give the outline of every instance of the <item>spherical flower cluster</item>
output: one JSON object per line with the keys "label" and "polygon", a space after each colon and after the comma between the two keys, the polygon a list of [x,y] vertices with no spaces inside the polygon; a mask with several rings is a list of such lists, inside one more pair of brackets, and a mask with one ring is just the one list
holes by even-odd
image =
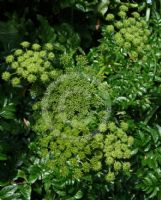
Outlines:
{"label": "spherical flower cluster", "polygon": [[120,11],[127,12],[128,11],[128,7],[124,5],[121,5],[120,7]]}
{"label": "spherical flower cluster", "polygon": [[54,67],[52,65],[55,58],[55,54],[52,52],[53,48],[53,45],[49,43],[45,44],[42,48],[39,44],[36,43],[31,45],[29,42],[25,41],[20,44],[22,48],[15,50],[12,55],[7,56],[6,58],[6,62],[10,68],[10,72],[4,72],[2,75],[2,79],[8,81],[11,77],[11,82],[14,87],[20,84],[21,84],[22,81],[26,81],[30,83],[41,82],[44,84],[55,78],[57,75],[56,70],[52,68]]}
{"label": "spherical flower cluster", "polygon": [[[72,176],[76,179],[81,179],[85,173],[86,174],[93,172],[97,173],[101,172],[107,182],[113,182],[119,173],[119,172],[123,172],[128,174],[130,170],[130,163],[128,160],[131,156],[131,146],[133,143],[133,137],[129,136],[120,128],[115,125],[115,130],[112,131],[107,128],[105,133],[98,133],[95,135],[89,133],[87,138],[85,133],[84,137],[81,130],[82,137],[79,136],[80,131],[76,128],[69,127],[61,128],[61,130],[55,129],[48,134],[49,135],[44,134],[45,127],[41,127],[42,133],[43,132],[38,142],[40,149],[40,156],[46,158],[44,157],[51,156],[46,166],[50,169],[55,169],[59,170],[60,174],[65,177],[72,173]],[[110,122],[107,127],[111,126],[113,122]],[[67,137],[67,131],[69,135]],[[64,167],[66,168],[64,173]],[[56,128],[61,127],[55,126]],[[41,124],[43,122],[38,122]],[[125,126],[126,123],[123,122]],[[38,129],[40,130],[40,126]]]}
{"label": "spherical flower cluster", "polygon": [[108,88],[106,84],[82,73],[70,72],[57,78],[57,80],[50,84],[42,101],[42,111],[43,115],[34,127],[35,131],[39,133],[38,145],[40,148],[39,155],[43,158],[49,157],[47,165],[48,169],[57,169],[63,177],[69,176],[71,174],[76,179],[81,179],[84,175],[92,172],[95,173],[102,173],[106,181],[112,182],[120,171],[126,172],[130,170],[130,164],[128,161],[131,155],[131,146],[133,142],[133,138],[131,136],[127,136],[126,132],[128,128],[127,123],[121,122],[120,128],[113,122],[108,122],[109,110],[110,104],[108,94]]}
{"label": "spherical flower cluster", "polygon": [[[51,121],[62,123],[63,121],[70,123],[73,128],[78,127],[83,130],[87,127],[93,130],[99,126],[100,130],[104,132],[105,128],[104,122],[106,122],[109,115],[110,105],[110,101],[108,93],[108,86],[106,83],[102,83],[95,79],[84,74],[72,72],[61,76],[57,78],[57,80],[50,84],[47,90],[47,92],[43,99],[42,103],[42,107],[44,119],[51,127]],[[52,111],[53,116],[50,120],[45,116],[49,116]],[[45,74],[42,75],[45,76]]]}
{"label": "spherical flower cluster", "polygon": [[118,14],[119,17],[123,19],[126,17],[126,12],[122,11],[121,10]]}
{"label": "spherical flower cluster", "polygon": [[113,14],[109,14],[106,16],[106,20],[109,21],[113,21],[114,19],[114,15]]}
{"label": "spherical flower cluster", "polygon": [[8,81],[10,78],[11,74],[10,73],[6,71],[6,73],[5,71],[2,75],[2,79],[6,81]]}
{"label": "spherical flower cluster", "polygon": [[114,31],[114,26],[112,25],[108,25],[106,28],[107,32],[109,33],[113,33]]}
{"label": "spherical flower cluster", "polygon": [[[131,136],[127,136],[126,132],[128,128],[128,124],[124,122],[121,122],[120,127],[120,128],[116,126],[113,122],[110,122],[108,125],[109,131],[110,131],[108,135],[106,135],[104,144],[104,148],[105,160],[106,165],[109,166],[110,172],[111,173],[114,175],[113,180],[116,174],[120,171],[128,172],[130,169],[130,164],[128,161],[128,160],[131,156],[131,152],[130,148],[134,141],[133,137]],[[106,179],[107,181],[108,174],[106,175]]]}
{"label": "spherical flower cluster", "polygon": [[[131,61],[135,61],[139,58],[142,58],[145,51],[148,51],[148,45],[147,45],[149,34],[150,36],[150,31],[148,30],[148,26],[146,22],[143,18],[141,18],[139,12],[135,12],[131,13],[132,17],[127,17],[126,14],[127,10],[128,12],[128,8],[123,5],[119,8],[120,10],[118,14],[119,15],[121,19],[117,21],[113,19],[114,22],[112,24],[108,24],[105,28],[104,30],[105,34],[110,34],[110,39],[111,37],[111,32],[113,36],[113,39],[115,43],[124,55],[128,55],[129,56]],[[110,13],[108,18],[110,18]]]}

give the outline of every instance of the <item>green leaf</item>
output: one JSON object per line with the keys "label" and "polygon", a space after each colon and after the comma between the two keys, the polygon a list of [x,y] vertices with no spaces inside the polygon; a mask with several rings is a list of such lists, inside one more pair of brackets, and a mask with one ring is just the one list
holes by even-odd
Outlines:
{"label": "green leaf", "polygon": [[0,199],[4,199],[4,200],[9,198],[12,197],[13,197],[13,196],[16,191],[18,187],[16,184],[12,184],[14,185],[10,185],[5,187],[1,190],[0,191]]}
{"label": "green leaf", "polygon": [[98,12],[103,15],[107,12],[108,8],[108,6],[110,2],[109,0],[101,0],[101,1],[98,6]]}
{"label": "green leaf", "polygon": [[27,180],[27,178],[25,172],[21,170],[18,170],[18,172],[16,178],[16,179],[19,178],[23,178],[26,182]]}
{"label": "green leaf", "polygon": [[24,198],[24,200],[30,200],[31,198],[31,186],[28,184],[21,184],[23,185],[19,185],[18,187],[20,191],[20,192]]}
{"label": "green leaf", "polygon": [[40,15],[37,15],[37,18],[40,23],[39,32],[39,37],[43,40],[41,41],[48,43],[46,42],[51,42],[51,43],[55,41],[56,37],[55,31],[53,27],[51,26],[46,18]]}
{"label": "green leaf", "polygon": [[80,189],[74,196],[75,199],[81,199],[83,197],[83,193]]}
{"label": "green leaf", "polygon": [[30,183],[34,183],[41,175],[41,171],[42,171],[40,167],[36,165],[34,165],[30,167],[29,170],[29,175],[30,173],[29,177],[29,181]]}

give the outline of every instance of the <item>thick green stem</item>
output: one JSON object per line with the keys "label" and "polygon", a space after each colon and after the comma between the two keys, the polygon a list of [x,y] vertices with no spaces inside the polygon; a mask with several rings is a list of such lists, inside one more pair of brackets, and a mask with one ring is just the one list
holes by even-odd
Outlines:
{"label": "thick green stem", "polygon": [[151,9],[148,7],[147,6],[146,13],[146,21],[149,21],[150,17],[150,13]]}

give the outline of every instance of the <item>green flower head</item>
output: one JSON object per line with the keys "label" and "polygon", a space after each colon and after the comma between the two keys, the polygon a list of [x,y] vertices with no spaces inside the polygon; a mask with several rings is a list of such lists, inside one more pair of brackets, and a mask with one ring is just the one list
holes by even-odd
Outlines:
{"label": "green flower head", "polygon": [[119,7],[120,11],[127,12],[128,11],[128,7],[124,5],[122,5]]}
{"label": "green flower head", "polygon": [[49,51],[52,51],[53,49],[53,45],[50,43],[46,43],[45,45],[45,49]]}
{"label": "green flower head", "polygon": [[115,176],[114,172],[109,172],[105,177],[106,181],[109,182],[113,182],[115,180]]}
{"label": "green flower head", "polygon": [[36,43],[32,45],[32,49],[35,51],[39,51],[41,48],[42,47],[38,44]]}
{"label": "green flower head", "polygon": [[106,20],[109,21],[113,21],[114,19],[114,15],[113,14],[109,14],[106,16]]}
{"label": "green flower head", "polygon": [[118,14],[119,17],[120,15],[120,18],[124,19],[126,16],[126,12],[122,11],[121,10]]}
{"label": "green flower head", "polygon": [[24,48],[28,48],[30,45],[30,43],[26,41],[23,41],[20,45]]}
{"label": "green flower head", "polygon": [[133,17],[137,19],[140,18],[140,14],[137,12],[133,12],[132,15],[135,16]]}
{"label": "green flower head", "polygon": [[6,57],[6,63],[12,63],[14,60],[14,56],[12,55],[10,55]]}
{"label": "green flower head", "polygon": [[10,73],[6,71],[6,73],[5,71],[2,75],[2,79],[6,81],[8,81],[10,79],[11,75]]}
{"label": "green flower head", "polygon": [[114,26],[112,25],[108,25],[106,28],[107,32],[109,33],[113,33],[114,31]]}
{"label": "green flower head", "polygon": [[19,85],[20,83],[20,79],[16,77],[12,79],[11,82],[13,87],[15,87]]}
{"label": "green flower head", "polygon": [[17,49],[14,54],[16,55],[14,56],[19,56],[23,54],[23,51],[21,49]]}

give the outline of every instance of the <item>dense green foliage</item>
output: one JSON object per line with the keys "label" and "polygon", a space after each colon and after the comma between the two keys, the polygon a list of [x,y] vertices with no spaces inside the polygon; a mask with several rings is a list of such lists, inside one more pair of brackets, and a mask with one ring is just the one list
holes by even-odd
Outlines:
{"label": "dense green foliage", "polygon": [[89,0],[35,0],[31,1],[25,0],[0,0],[1,13],[0,30],[0,174],[0,200],[36,200],[40,199],[47,200],[73,200],[80,199],[89,200],[104,199],[121,200],[161,200],[161,89],[161,1],[151,1]]}

